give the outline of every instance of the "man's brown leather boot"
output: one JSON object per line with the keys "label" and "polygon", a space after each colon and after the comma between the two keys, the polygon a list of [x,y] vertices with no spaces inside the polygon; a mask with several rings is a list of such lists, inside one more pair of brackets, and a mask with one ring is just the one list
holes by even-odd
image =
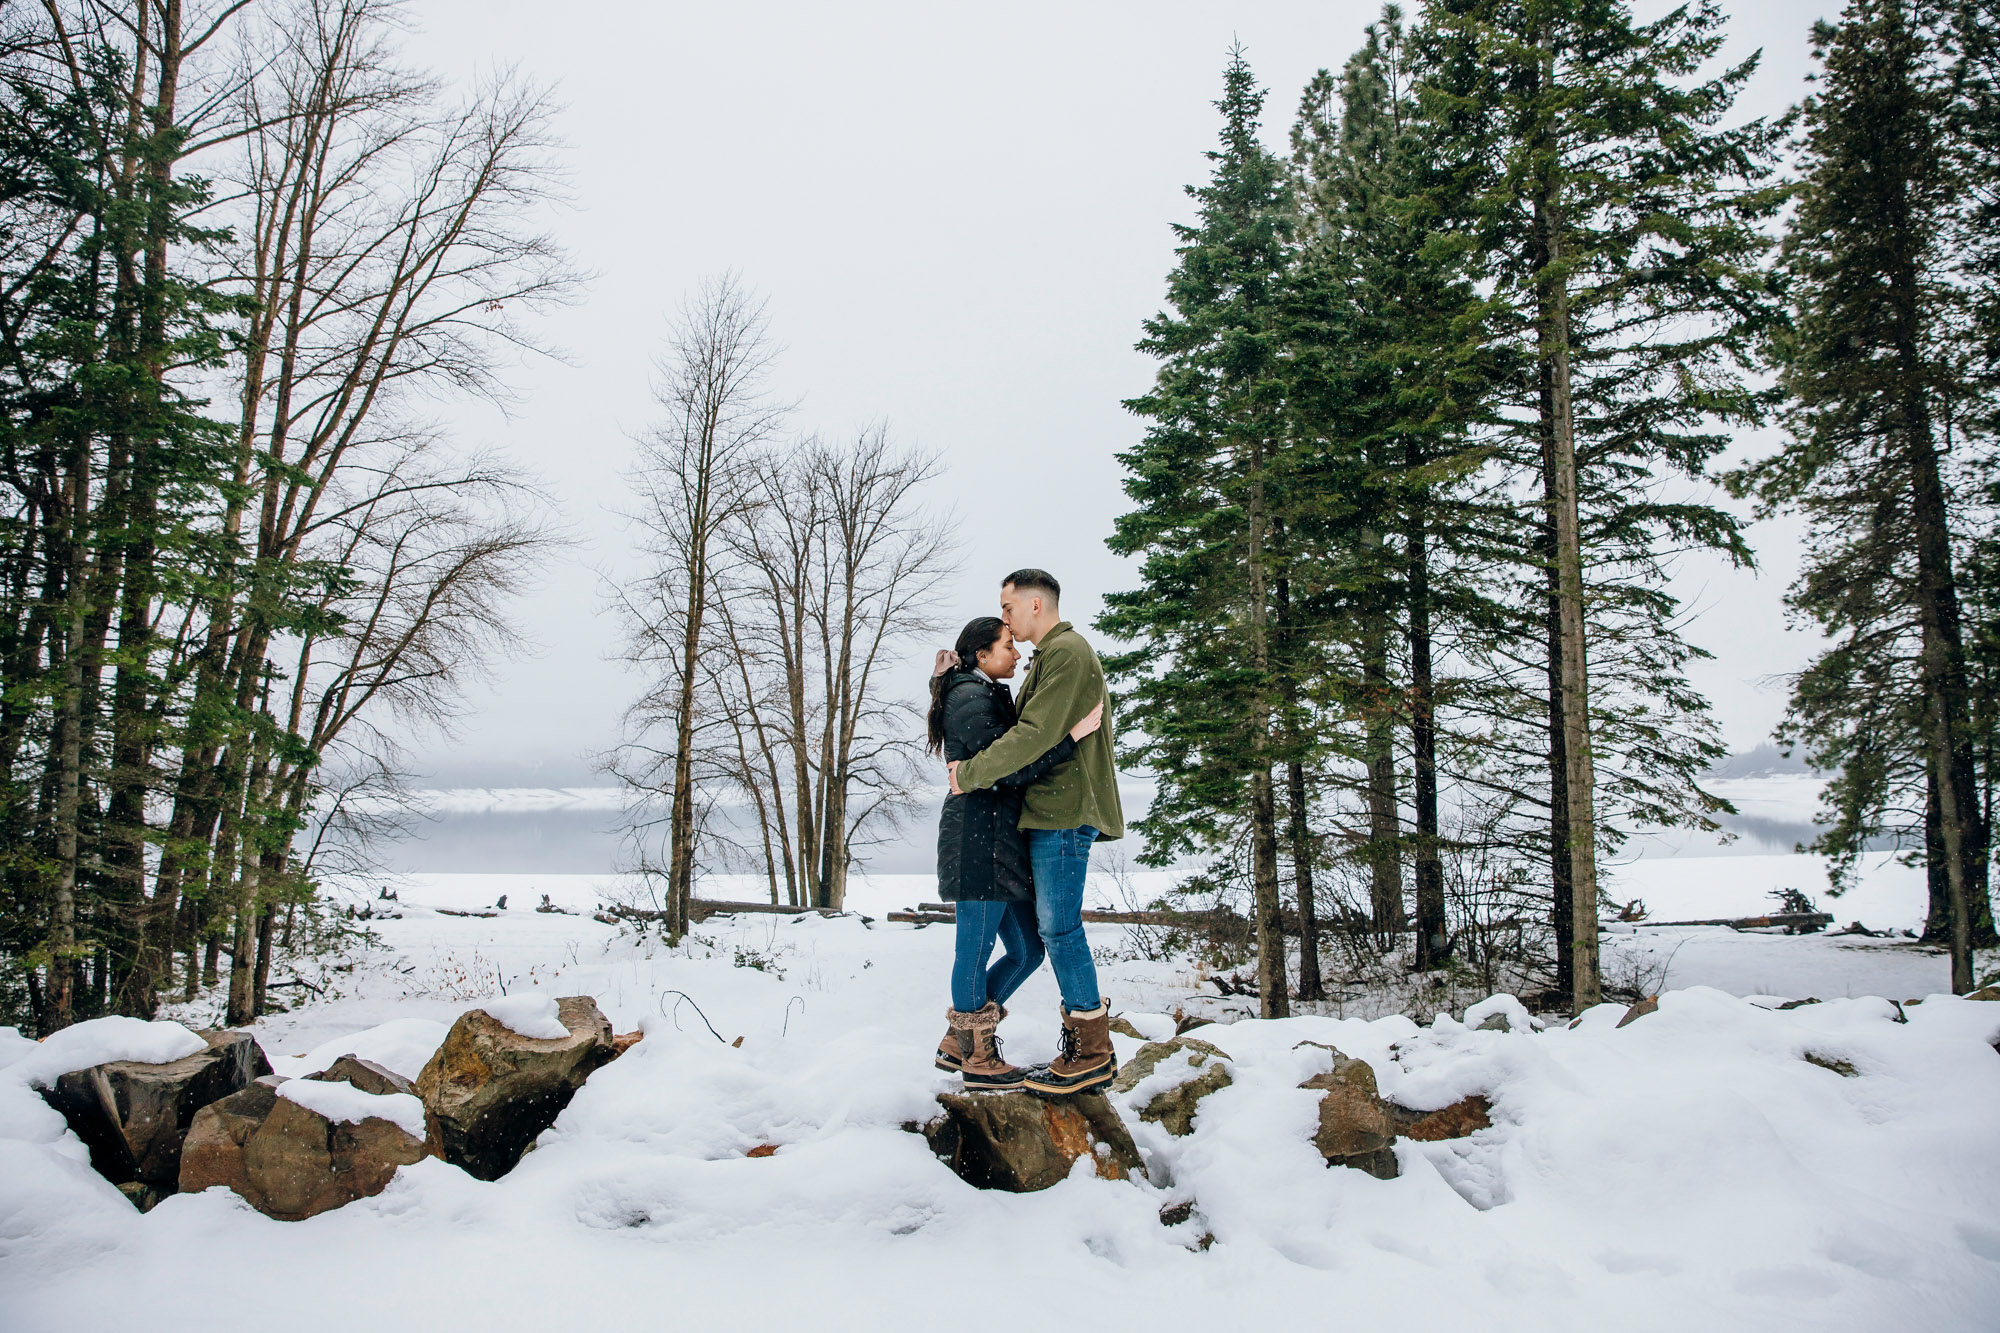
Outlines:
{"label": "man's brown leather boot", "polygon": [[1004,1062],[1000,1056],[1000,1043],[994,1030],[1002,1018],[1002,1009],[996,1004],[990,1003],[982,1009],[971,1013],[951,1010],[948,1019],[952,1026],[968,1031],[970,1042],[960,1070],[966,1091],[1011,1091],[1021,1089],[1025,1071]]}
{"label": "man's brown leather boot", "polygon": [[1111,1040],[1108,1004],[1102,1002],[1094,1010],[1078,1012],[1064,1008],[1059,1054],[1055,1060],[1028,1073],[1025,1085],[1030,1089],[1041,1093],[1066,1094],[1093,1090],[1111,1082],[1118,1070]]}

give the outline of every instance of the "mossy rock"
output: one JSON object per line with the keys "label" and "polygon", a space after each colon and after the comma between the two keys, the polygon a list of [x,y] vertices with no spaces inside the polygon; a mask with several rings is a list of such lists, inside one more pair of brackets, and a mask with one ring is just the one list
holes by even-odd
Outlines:
{"label": "mossy rock", "polygon": [[1154,1073],[1159,1064],[1182,1051],[1188,1052],[1190,1065],[1199,1068],[1212,1060],[1228,1060],[1228,1054],[1210,1043],[1182,1035],[1165,1042],[1148,1042],[1127,1062],[1121,1066],[1113,1084],[1115,1091],[1128,1092]]}

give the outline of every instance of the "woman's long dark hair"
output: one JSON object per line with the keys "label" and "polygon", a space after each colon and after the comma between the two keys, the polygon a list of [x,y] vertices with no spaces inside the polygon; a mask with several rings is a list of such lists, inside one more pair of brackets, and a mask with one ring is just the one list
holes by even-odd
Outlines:
{"label": "woman's long dark hair", "polygon": [[928,713],[928,749],[932,755],[941,755],[945,739],[945,701],[950,685],[960,671],[970,671],[976,666],[976,654],[992,647],[999,637],[1004,624],[998,617],[984,616],[974,619],[966,624],[958,637],[954,650],[960,660],[960,667],[939,673],[931,681],[931,701]]}

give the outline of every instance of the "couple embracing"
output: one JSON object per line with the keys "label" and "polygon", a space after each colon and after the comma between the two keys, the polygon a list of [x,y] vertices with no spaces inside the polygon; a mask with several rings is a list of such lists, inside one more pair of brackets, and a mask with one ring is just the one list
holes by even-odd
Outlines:
{"label": "couple embracing", "polygon": [[[939,829],[939,897],[956,905],[956,939],[947,1032],[937,1051],[937,1067],[961,1073],[967,1090],[1032,1090],[1054,1094],[1081,1092],[1109,1083],[1116,1071],[1108,1018],[1081,917],[1091,845],[1124,833],[1109,728],[1104,726],[1108,695],[1100,660],[1082,636],[1060,615],[1058,581],[1041,569],[1022,569],[1002,580],[1000,617],[976,618],[961,631],[954,650],[940,651],[934,670],[928,731],[931,751],[946,758],[951,787]],[[996,1027],[1006,1015],[1005,1001],[1047,957],[1062,993],[1062,1028],[1057,1058],[1028,1071],[1002,1061]],[[1007,685],[1020,658],[1017,642],[1035,646],[1017,704]]]}

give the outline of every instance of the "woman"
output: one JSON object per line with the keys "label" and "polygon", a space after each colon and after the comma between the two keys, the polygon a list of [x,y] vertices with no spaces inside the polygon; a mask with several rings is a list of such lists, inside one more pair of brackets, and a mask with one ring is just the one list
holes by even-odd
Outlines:
{"label": "woman", "polygon": [[[1003,1003],[1046,956],[1036,923],[1033,882],[1025,839],[1018,827],[1024,789],[1075,754],[1076,742],[1099,728],[1102,707],[1082,719],[1064,739],[1034,762],[988,788],[947,797],[939,826],[939,897],[956,905],[956,944],[947,1032],[937,1051],[937,1068],[960,1072],[968,1089],[1011,1090],[1022,1086],[1024,1072],[1001,1061],[995,1029],[1005,1012]],[[940,651],[933,673],[928,731],[930,752],[960,762],[987,748],[1017,722],[1012,694],[1003,682],[1013,676],[1020,656],[1002,620],[983,616],[965,625],[954,650]],[[987,967],[996,939],[1005,946],[1003,958]]]}

